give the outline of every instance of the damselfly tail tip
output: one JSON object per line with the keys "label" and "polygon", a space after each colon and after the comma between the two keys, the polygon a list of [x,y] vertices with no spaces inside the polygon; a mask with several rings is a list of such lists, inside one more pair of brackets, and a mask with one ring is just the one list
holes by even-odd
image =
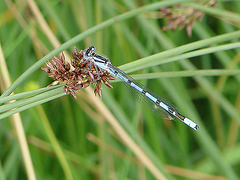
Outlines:
{"label": "damselfly tail tip", "polygon": [[197,131],[199,127],[198,125],[189,119],[185,117],[183,121],[184,123],[193,129]]}
{"label": "damselfly tail tip", "polygon": [[199,126],[197,124],[193,129],[197,131],[199,128]]}

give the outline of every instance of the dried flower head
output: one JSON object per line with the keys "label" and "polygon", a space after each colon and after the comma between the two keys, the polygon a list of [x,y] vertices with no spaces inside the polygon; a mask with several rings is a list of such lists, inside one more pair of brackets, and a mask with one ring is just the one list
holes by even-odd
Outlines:
{"label": "dried flower head", "polygon": [[[180,30],[186,27],[186,30],[189,37],[191,37],[193,25],[194,25],[195,20],[199,19],[199,21],[201,21],[203,17],[204,13],[202,11],[193,9],[192,7],[187,7],[186,5],[182,4],[178,4],[174,6],[167,8],[166,7],[160,8],[166,21],[167,21],[168,25],[163,27],[162,29],[165,31],[165,30],[170,29],[174,30],[178,28]],[[198,3],[207,6],[211,6],[215,7],[217,3],[216,2],[215,0],[195,0],[195,3]]]}
{"label": "dried flower head", "polygon": [[92,66],[90,65],[91,61],[86,61],[83,56],[84,51],[83,50],[77,51],[76,47],[75,46],[72,55],[73,58],[70,63],[65,62],[65,58],[64,53],[62,53],[60,58],[58,58],[54,56],[51,60],[51,63],[50,61],[46,63],[47,68],[40,68],[43,70],[47,73],[49,77],[53,78],[55,81],[48,86],[50,86],[58,84],[65,84],[64,88],[64,92],[71,95],[72,97],[76,99],[77,98],[75,92],[77,90],[88,87],[89,85],[94,84],[95,86],[94,93],[100,95],[98,96],[102,97],[101,85],[103,81],[103,83],[110,88],[113,88],[109,81],[115,79],[115,78],[111,76],[108,72],[100,70],[97,66]]}

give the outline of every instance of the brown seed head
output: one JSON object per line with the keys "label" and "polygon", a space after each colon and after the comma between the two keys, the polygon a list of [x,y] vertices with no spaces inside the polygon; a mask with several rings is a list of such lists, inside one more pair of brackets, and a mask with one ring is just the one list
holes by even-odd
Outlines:
{"label": "brown seed head", "polygon": [[[72,97],[76,99],[77,97],[75,91],[80,89],[85,88],[92,84],[95,85],[94,93],[99,95],[99,97],[102,97],[101,85],[101,81],[102,82],[107,86],[110,88],[113,88],[109,81],[115,79],[114,77],[110,76],[110,74],[105,71],[102,72],[99,68],[92,65],[90,69],[90,64],[89,60],[86,64],[86,60],[83,57],[84,50],[77,51],[76,47],[74,47],[72,54],[73,60],[72,58],[71,63],[69,63],[65,62],[65,56],[63,52],[62,51],[61,56],[62,57],[58,58],[54,56],[50,61],[46,63],[47,68],[42,68],[44,67],[40,68],[47,73],[49,77],[53,78],[59,84],[65,84],[64,88],[64,92],[71,95]],[[50,86],[57,83],[51,83],[49,86]],[[72,69],[69,67],[73,67]],[[99,74],[96,73],[99,72]],[[98,68],[97,70],[95,69]]]}
{"label": "brown seed head", "polygon": [[[180,30],[186,27],[187,33],[189,37],[191,37],[192,31],[192,30],[194,23],[197,19],[200,21],[202,20],[204,14],[202,11],[193,9],[192,7],[187,7],[186,5],[182,4],[178,4],[170,8],[164,7],[160,8],[163,18],[165,19],[168,24],[162,28],[164,31],[169,29],[176,30],[177,28]],[[195,0],[195,3],[198,3],[206,6],[210,6],[215,7],[217,4],[215,0]]]}

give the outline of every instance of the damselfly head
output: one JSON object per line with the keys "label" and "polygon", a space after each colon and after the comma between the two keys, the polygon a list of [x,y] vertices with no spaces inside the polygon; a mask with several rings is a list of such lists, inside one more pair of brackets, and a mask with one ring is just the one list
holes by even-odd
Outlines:
{"label": "damselfly head", "polygon": [[93,52],[95,51],[95,47],[94,46],[90,46],[89,48],[85,50],[84,55],[85,57],[89,57],[92,56]]}

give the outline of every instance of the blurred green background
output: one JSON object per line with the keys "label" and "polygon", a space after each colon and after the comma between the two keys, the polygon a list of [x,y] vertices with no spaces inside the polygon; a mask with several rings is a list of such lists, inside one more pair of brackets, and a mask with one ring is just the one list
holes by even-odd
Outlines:
{"label": "blurred green background", "polygon": [[[73,0],[69,1],[59,0],[2,0],[0,4],[0,16],[1,74],[0,83],[2,96],[0,100],[0,166],[0,179],[148,179],[237,179],[240,175],[240,145],[239,141],[240,105],[240,93],[239,89],[240,77],[239,65],[240,55],[239,51],[240,1],[217,1],[217,7],[204,6],[193,1],[186,5],[187,9],[177,13],[183,14],[194,8],[204,12],[203,20],[196,19],[193,23],[192,34],[189,38],[185,28],[181,29],[163,31],[162,27],[170,24],[159,8],[187,2],[183,0],[158,1],[154,0]],[[157,94],[175,105],[183,115],[197,123],[201,128],[196,132],[178,120],[170,121],[164,120],[155,115],[156,113],[142,104],[134,94],[119,81],[112,81],[113,89],[103,86],[103,99],[93,96],[93,87],[77,91],[78,100],[74,100],[70,95],[64,95],[62,87],[42,89],[53,81],[39,68],[52,57],[65,50],[66,59],[70,60],[74,45],[80,51],[91,45],[95,45],[97,53],[107,56],[114,65],[127,72]],[[4,99],[14,90],[15,94],[26,92],[31,94],[21,94],[10,99]],[[14,99],[18,100],[4,107],[2,103]],[[12,89],[6,90],[9,85],[7,74],[13,84]],[[8,116],[14,112],[21,112],[20,115]]]}

